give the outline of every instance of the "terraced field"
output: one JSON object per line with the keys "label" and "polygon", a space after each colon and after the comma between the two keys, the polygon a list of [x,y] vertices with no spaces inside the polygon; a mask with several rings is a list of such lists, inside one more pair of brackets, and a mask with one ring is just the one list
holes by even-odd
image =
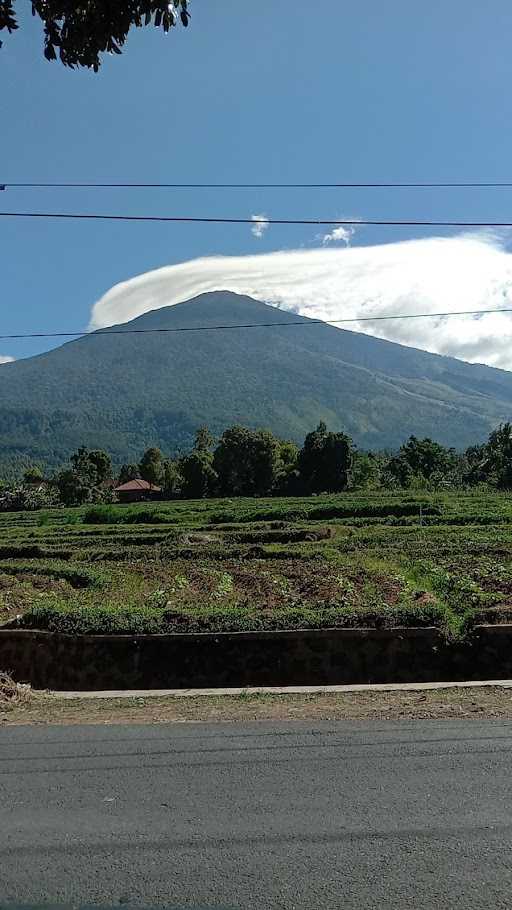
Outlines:
{"label": "terraced field", "polygon": [[73,632],[174,632],[367,626],[438,625],[450,638],[465,635],[476,622],[500,622],[512,620],[512,498],[503,495],[446,493],[439,495],[346,495],[293,499],[188,501],[135,506],[112,506],[0,515],[0,624]]}

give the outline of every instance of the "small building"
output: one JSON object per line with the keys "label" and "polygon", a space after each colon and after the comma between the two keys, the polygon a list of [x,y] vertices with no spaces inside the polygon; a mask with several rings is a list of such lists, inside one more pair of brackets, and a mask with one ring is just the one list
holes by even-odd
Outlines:
{"label": "small building", "polygon": [[142,479],[134,479],[114,488],[114,490],[120,502],[129,503],[154,500],[160,498],[161,488]]}

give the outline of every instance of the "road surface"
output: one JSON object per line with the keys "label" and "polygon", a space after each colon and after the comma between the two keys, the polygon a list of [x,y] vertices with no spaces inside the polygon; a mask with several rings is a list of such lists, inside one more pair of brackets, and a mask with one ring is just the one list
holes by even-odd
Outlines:
{"label": "road surface", "polygon": [[278,724],[28,727],[11,727],[0,729],[0,904],[51,903],[136,907],[305,908],[309,910],[366,908],[465,908],[510,908],[512,901],[512,724],[493,721],[404,721],[396,722],[285,722]]}

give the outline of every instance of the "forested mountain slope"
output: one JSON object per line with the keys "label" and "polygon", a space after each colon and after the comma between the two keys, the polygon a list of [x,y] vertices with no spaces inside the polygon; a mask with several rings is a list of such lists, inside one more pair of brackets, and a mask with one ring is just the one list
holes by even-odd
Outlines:
{"label": "forested mountain slope", "polygon": [[[332,430],[344,429],[360,447],[372,448],[397,447],[409,434],[429,435],[446,444],[461,447],[483,440],[494,425],[512,416],[512,374],[481,365],[469,364],[326,325],[310,325],[310,320],[231,292],[213,292],[174,306],[149,312],[117,328],[122,334],[82,337],[50,352],[0,366],[0,466],[37,461],[51,468],[60,463],[79,445],[106,448],[117,462],[136,458],[147,445],[158,444],[169,453],[189,446],[197,426],[206,422],[215,434],[236,422],[255,427],[268,427],[280,436],[299,440],[323,418]],[[280,322],[301,325],[177,333],[123,334],[129,329],[191,328],[204,326]]]}

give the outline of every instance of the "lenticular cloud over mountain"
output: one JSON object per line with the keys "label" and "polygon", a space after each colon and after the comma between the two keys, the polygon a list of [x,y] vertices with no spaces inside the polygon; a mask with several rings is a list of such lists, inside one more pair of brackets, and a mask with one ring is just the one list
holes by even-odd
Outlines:
{"label": "lenticular cloud over mountain", "polygon": [[[447,238],[431,238],[363,247],[295,250],[252,255],[201,258],[151,271],[114,286],[93,307],[90,328],[97,329],[128,321],[144,312],[179,303],[208,291],[227,290],[248,295],[304,316],[331,321],[353,317],[443,312],[450,310],[474,310],[512,306],[512,257],[497,234],[473,234]],[[407,345],[512,370],[512,312],[481,316],[438,317],[382,322],[355,322],[345,327]]]}

